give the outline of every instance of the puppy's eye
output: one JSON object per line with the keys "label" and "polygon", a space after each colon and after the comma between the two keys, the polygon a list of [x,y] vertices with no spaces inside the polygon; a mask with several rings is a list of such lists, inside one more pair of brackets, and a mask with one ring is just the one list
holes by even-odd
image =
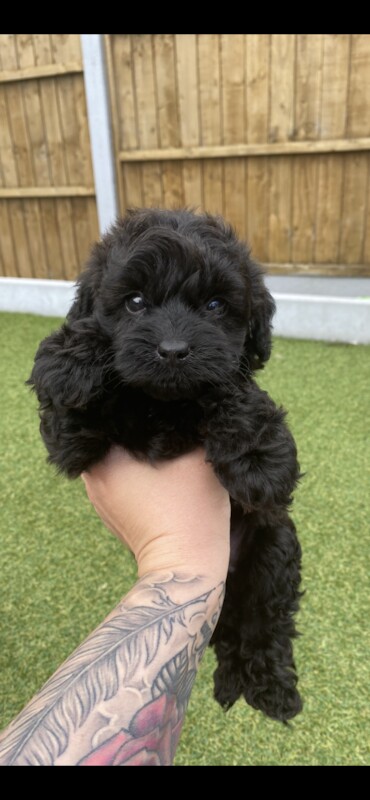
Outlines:
{"label": "puppy's eye", "polygon": [[126,299],[125,305],[128,311],[132,313],[136,313],[141,311],[146,308],[146,304],[144,299],[141,295],[137,294],[138,295],[132,295]]}
{"label": "puppy's eye", "polygon": [[225,307],[225,303],[221,300],[215,298],[208,302],[207,306],[207,310],[211,312],[213,312],[220,313],[224,311]]}

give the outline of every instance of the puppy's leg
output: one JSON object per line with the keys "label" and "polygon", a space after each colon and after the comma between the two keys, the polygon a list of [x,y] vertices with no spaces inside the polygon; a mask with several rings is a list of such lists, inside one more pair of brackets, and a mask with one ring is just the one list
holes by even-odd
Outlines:
{"label": "puppy's leg", "polygon": [[250,705],[277,720],[286,721],[295,716],[302,709],[302,701],[296,688],[297,678],[293,657],[292,640],[297,635],[293,618],[299,604],[300,562],[301,553],[294,525],[287,515],[282,515],[277,520],[271,515],[265,520],[257,513],[244,516],[244,532],[237,560],[228,577],[225,602],[213,639],[218,660],[218,667],[215,673],[215,697],[223,707],[229,708],[241,694]]}
{"label": "puppy's leg", "polygon": [[205,408],[206,420],[205,445],[208,459],[212,464],[221,482],[229,492],[232,498],[238,502],[246,512],[289,507],[291,496],[299,477],[299,469],[295,442],[285,422],[285,411],[277,407],[267,393],[261,390],[252,380],[245,387],[236,386],[234,392],[218,400],[211,409]]}
{"label": "puppy's leg", "polygon": [[218,405],[216,412],[209,419],[206,449],[220,480],[247,513],[237,521],[239,550],[234,556],[227,583],[225,603],[213,640],[219,661],[215,676],[215,695],[221,704],[228,708],[241,693],[249,703],[274,718],[286,721],[301,709],[301,701],[297,691],[291,640],[296,635],[292,617],[298,608],[300,571],[300,549],[294,526],[285,509],[288,504],[299,474],[294,441],[284,422],[284,413],[276,407],[266,394],[252,384],[246,391],[237,390],[233,397]]}

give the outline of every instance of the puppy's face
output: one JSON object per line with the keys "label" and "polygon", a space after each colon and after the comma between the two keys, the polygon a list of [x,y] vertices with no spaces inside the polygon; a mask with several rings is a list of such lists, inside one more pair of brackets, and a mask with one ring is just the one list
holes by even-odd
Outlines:
{"label": "puppy's face", "polygon": [[87,268],[80,278],[77,298],[69,314],[69,322],[87,317],[98,334],[101,329],[111,342],[114,369],[123,384],[142,389],[151,396],[165,400],[198,397],[212,387],[228,387],[239,370],[252,372],[263,365],[270,355],[271,341],[270,321],[274,310],[274,303],[263,283],[261,270],[250,258],[246,246],[238,240],[232,228],[220,219],[206,215],[197,215],[187,210],[172,211],[144,209],[129,212],[94,248]]}
{"label": "puppy's face", "polygon": [[185,240],[163,231],[157,231],[139,239],[126,258],[118,248],[112,252],[105,278],[102,284],[98,306],[98,314],[105,326],[109,325],[114,347],[114,366],[125,384],[141,388],[150,395],[163,400],[197,397],[209,387],[225,385],[239,369],[247,330],[247,300],[245,283],[236,265],[226,269],[223,263]]}

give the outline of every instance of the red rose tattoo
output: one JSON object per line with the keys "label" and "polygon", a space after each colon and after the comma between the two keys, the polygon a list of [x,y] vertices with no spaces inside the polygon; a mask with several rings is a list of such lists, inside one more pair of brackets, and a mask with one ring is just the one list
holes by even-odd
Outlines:
{"label": "red rose tattoo", "polygon": [[82,766],[138,766],[142,765],[153,766],[168,766],[172,764],[183,720],[175,695],[168,696],[163,694],[146,705],[136,713],[130,725],[128,730],[122,730],[94,750],[78,764]]}

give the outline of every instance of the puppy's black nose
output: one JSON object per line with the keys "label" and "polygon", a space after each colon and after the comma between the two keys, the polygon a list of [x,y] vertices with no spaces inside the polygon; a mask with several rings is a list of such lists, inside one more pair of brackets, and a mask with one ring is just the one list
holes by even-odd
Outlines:
{"label": "puppy's black nose", "polygon": [[158,346],[158,353],[161,358],[165,359],[169,359],[173,361],[185,359],[189,354],[190,348],[187,342],[182,340],[163,340]]}

